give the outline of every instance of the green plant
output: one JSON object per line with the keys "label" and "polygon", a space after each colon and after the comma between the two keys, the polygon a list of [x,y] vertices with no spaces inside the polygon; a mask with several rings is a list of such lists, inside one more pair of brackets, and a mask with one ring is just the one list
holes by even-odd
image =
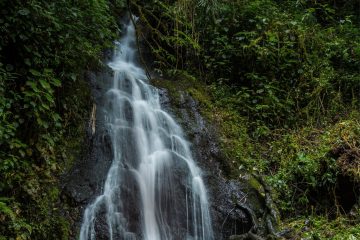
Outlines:
{"label": "green plant", "polygon": [[[119,32],[116,13],[124,7],[124,1],[77,1],[76,3],[63,0],[52,2],[40,0],[25,1],[1,1],[0,33],[0,109],[0,238],[11,239],[56,239],[60,236],[66,239],[69,226],[55,207],[60,198],[57,193],[58,177],[70,163],[63,159],[67,152],[61,148],[64,143],[77,137],[78,142],[83,134],[72,136],[70,132],[81,124],[88,99],[84,100],[88,86],[80,83],[84,81],[83,76],[85,71],[99,68],[102,64],[103,50],[112,46],[112,42]],[[81,88],[82,95],[74,96],[75,90]],[[61,223],[62,228],[56,229],[57,224]]]}

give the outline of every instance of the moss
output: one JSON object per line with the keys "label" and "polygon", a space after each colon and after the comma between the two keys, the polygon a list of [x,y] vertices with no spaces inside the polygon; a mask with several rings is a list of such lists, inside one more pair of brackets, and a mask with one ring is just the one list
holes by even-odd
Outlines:
{"label": "moss", "polygon": [[48,193],[48,197],[49,201],[54,202],[57,200],[58,200],[60,192],[59,188],[55,186],[53,186],[49,189]]}
{"label": "moss", "polygon": [[60,168],[61,168],[61,172],[65,172],[69,170],[72,166],[76,159],[80,157],[83,152],[87,150],[83,148],[83,143],[85,140],[86,128],[88,123],[87,119],[89,119],[92,105],[91,98],[92,100],[90,88],[88,81],[85,77],[82,77],[77,80],[76,84],[74,84],[66,89],[68,97],[64,101],[64,105],[69,109],[71,105],[71,111],[66,112],[63,118],[64,124],[64,134],[58,147],[57,151],[59,159],[62,160]]}
{"label": "moss", "polygon": [[61,217],[58,220],[59,228],[61,239],[62,240],[67,240],[69,239],[70,229],[71,228],[70,224],[65,218]]}
{"label": "moss", "polygon": [[263,196],[265,196],[265,193],[263,187],[260,183],[255,177],[251,176],[248,180],[249,185],[254,189],[260,194]]}
{"label": "moss", "polygon": [[184,71],[169,71],[173,73],[168,78],[173,80],[163,79],[153,79],[151,83],[157,87],[167,89],[170,96],[171,103],[176,107],[181,101],[181,93],[187,93],[199,103],[201,115],[217,129],[217,134],[219,135],[220,145],[226,161],[225,165],[230,167],[231,171],[228,177],[236,179],[244,168],[253,171],[262,171],[263,167],[259,167],[259,162],[256,164],[253,162],[258,161],[258,155],[256,151],[254,151],[254,144],[247,132],[248,128],[247,119],[239,115],[228,102],[219,101],[214,93],[214,86],[209,86],[203,81],[192,76],[188,73]]}
{"label": "moss", "polygon": [[294,229],[294,231],[292,239],[321,239],[344,240],[354,240],[360,238],[360,224],[355,224],[345,218],[341,217],[334,220],[329,221],[326,217],[320,217],[312,216],[305,218],[291,219],[283,223],[283,228],[289,228]]}
{"label": "moss", "polygon": [[243,170],[243,174],[240,175],[240,178],[243,185],[245,187],[243,191],[247,193],[247,203],[251,205],[253,210],[259,213],[258,214],[258,215],[262,215],[265,208],[266,208],[265,203],[265,190],[263,185],[251,174],[247,173]]}
{"label": "moss", "polygon": [[[355,239],[350,236],[358,237],[357,232],[359,220],[355,220],[351,224],[344,217],[342,221],[328,221],[322,217],[315,217],[330,211],[341,217],[342,209],[340,199],[345,197],[340,196],[339,185],[339,176],[345,176],[355,184],[359,184],[360,160],[359,152],[360,142],[358,137],[360,133],[360,111],[354,110],[335,121],[330,121],[321,125],[305,124],[302,128],[284,129],[262,129],[261,126],[254,130],[246,117],[242,116],[235,110],[234,103],[229,96],[219,88],[209,85],[182,72],[171,80],[155,79],[153,85],[168,89],[171,101],[176,106],[180,101],[181,93],[185,92],[191,95],[200,105],[201,114],[217,129],[222,151],[225,157],[226,164],[230,165],[231,171],[227,177],[232,178],[242,177],[257,193],[264,197],[264,191],[260,183],[254,178],[249,177],[245,172],[255,172],[265,176],[266,182],[274,188],[273,194],[276,198],[276,203],[281,210],[284,217],[294,216],[294,210],[299,214],[304,214],[314,212],[315,221],[324,225],[313,228],[311,235],[323,239],[331,235],[335,239]],[[341,222],[342,228],[325,235],[330,228]],[[286,225],[299,224],[296,220],[292,220]],[[359,197],[357,192],[353,198]],[[351,230],[346,230],[346,224]]]}
{"label": "moss", "polygon": [[180,98],[181,96],[180,92],[188,92],[189,94],[190,89],[192,89],[200,87],[199,83],[195,78],[184,71],[174,71],[176,70],[172,71],[170,75],[164,78],[155,78],[151,80],[151,83],[155,86],[159,88],[164,88],[168,90],[172,101],[175,104],[180,102]]}
{"label": "moss", "polygon": [[358,134],[360,127],[356,112],[353,112],[345,118],[341,119],[334,123],[322,128],[318,128],[310,126],[278,134],[268,141],[270,148],[267,152],[267,158],[269,162],[268,181],[278,190],[280,206],[286,211],[296,208],[305,211],[312,205],[317,207],[317,211],[325,211],[336,203],[338,198],[345,198],[336,194],[341,192],[338,187],[341,183],[339,178],[347,177],[350,182],[359,183],[358,172],[360,162],[359,151],[359,143]]}

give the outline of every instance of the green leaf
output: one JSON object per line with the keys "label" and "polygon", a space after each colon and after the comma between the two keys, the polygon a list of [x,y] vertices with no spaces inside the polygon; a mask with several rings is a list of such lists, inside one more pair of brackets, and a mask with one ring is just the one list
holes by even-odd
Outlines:
{"label": "green leaf", "polygon": [[45,80],[43,79],[38,80],[40,81],[41,86],[45,89],[51,89],[51,87],[49,83]]}
{"label": "green leaf", "polygon": [[76,79],[76,75],[75,74],[71,74],[70,77],[74,82]]}
{"label": "green leaf", "polygon": [[41,73],[34,69],[31,69],[29,70],[32,75],[37,76],[41,76]]}
{"label": "green leaf", "polygon": [[31,63],[29,59],[27,57],[24,61],[26,65],[31,66]]}
{"label": "green leaf", "polygon": [[25,8],[20,10],[17,12],[21,15],[25,16],[29,14],[31,12],[27,9]]}
{"label": "green leaf", "polygon": [[61,86],[61,81],[59,79],[53,78],[52,78],[51,82],[54,86],[59,87]]}
{"label": "green leaf", "polygon": [[8,215],[11,219],[15,219],[15,214],[10,207],[8,207],[6,203],[0,201],[0,212],[6,214],[4,215]]}
{"label": "green leaf", "polygon": [[44,95],[48,101],[48,102],[53,103],[54,102],[54,98],[53,95],[49,94],[50,93],[45,93],[45,95]]}
{"label": "green leaf", "polygon": [[38,88],[36,83],[32,81],[28,81],[27,80],[26,85],[30,86],[33,91],[36,92],[40,92],[40,90]]}
{"label": "green leaf", "polygon": [[50,110],[50,107],[46,104],[41,104],[42,107],[47,110]]}

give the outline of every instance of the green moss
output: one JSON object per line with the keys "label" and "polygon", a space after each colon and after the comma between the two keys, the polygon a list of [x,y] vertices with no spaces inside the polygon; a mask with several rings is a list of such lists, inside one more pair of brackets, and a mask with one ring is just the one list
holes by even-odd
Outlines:
{"label": "green moss", "polygon": [[185,71],[175,70],[169,71],[171,74],[170,73],[167,77],[159,79],[159,78],[152,79],[151,83],[155,86],[160,88],[164,88],[168,90],[170,95],[171,101],[176,104],[180,102],[181,92],[186,92],[190,93],[191,89],[198,89],[200,86],[200,84],[195,78]]}
{"label": "green moss", "polygon": [[293,239],[317,239],[348,240],[355,240],[360,238],[360,224],[354,224],[353,222],[346,218],[341,217],[334,220],[329,220],[324,217],[312,217],[306,218],[292,219],[284,222],[283,228],[291,228],[295,230],[294,237]]}
{"label": "green moss", "polygon": [[[248,123],[249,119],[240,115],[233,106],[236,104],[222,88],[207,85],[200,81],[186,75],[179,75],[173,80],[157,80],[155,85],[168,89],[174,104],[179,103],[182,92],[187,92],[200,103],[202,115],[217,129],[222,150],[225,156],[224,164],[230,166],[231,170],[227,177],[235,178],[244,176],[244,171],[260,173],[265,176],[267,182],[276,190],[272,193],[276,196],[276,201],[285,217],[295,209],[304,213],[308,212],[314,204],[318,211],[329,211],[336,200],[333,195],[326,195],[325,200],[316,199],[323,202],[316,206],[315,197],[310,194],[315,191],[331,192],[336,188],[338,174],[349,176],[353,181],[358,181],[360,161],[356,154],[360,145],[358,137],[360,131],[359,112],[355,110],[335,122],[328,122],[325,126],[319,127],[310,124],[302,128],[265,130],[260,127],[254,130],[253,125]],[[259,195],[264,195],[261,185],[253,177],[246,180],[252,188],[258,191]],[[342,153],[334,154],[337,150],[346,149],[346,153],[352,152],[355,160],[350,163],[351,156]]]}
{"label": "green moss", "polygon": [[251,176],[248,180],[249,185],[253,188],[260,194],[264,196],[265,194],[263,187],[255,177]]}
{"label": "green moss", "polygon": [[57,200],[58,200],[60,192],[59,188],[54,186],[50,188],[48,195],[49,201],[54,202]]}
{"label": "green moss", "polygon": [[[354,181],[358,182],[360,158],[357,153],[360,145],[358,136],[360,127],[359,120],[359,112],[355,110],[335,122],[329,122],[323,127],[316,126],[310,124],[302,128],[287,129],[261,130],[261,126],[254,130],[248,119],[240,115],[236,110],[230,94],[221,88],[211,86],[210,110],[205,115],[218,127],[222,148],[232,169],[231,177],[237,177],[244,170],[257,172],[265,176],[268,183],[275,189],[274,194],[278,196],[276,200],[284,215],[296,209],[302,212],[306,212],[308,207],[316,203],[320,199],[314,200],[315,196],[311,196],[312,192],[322,191],[328,195],[324,198],[327,203],[317,205],[319,211],[325,211],[337,200],[327,192],[332,192],[336,187],[338,175],[347,176]],[[198,94],[192,94],[199,99]],[[206,105],[210,105],[207,100]]]}
{"label": "green moss", "polygon": [[70,229],[71,227],[69,221],[64,218],[60,217],[57,222],[59,225],[59,231],[62,233],[58,236],[61,236],[61,240],[68,240],[69,238]]}
{"label": "green moss", "polygon": [[247,119],[239,115],[232,107],[232,102],[224,98],[219,100],[219,95],[213,85],[209,86],[202,81],[192,76],[188,73],[184,71],[173,71],[173,75],[169,76],[172,80],[164,79],[153,79],[152,84],[157,87],[167,89],[170,96],[171,101],[174,106],[178,106],[181,101],[181,97],[182,93],[187,93],[199,103],[202,116],[206,118],[217,130],[217,134],[219,135],[220,145],[226,161],[224,164],[230,168],[229,177],[238,177],[244,169],[259,172],[263,172],[265,167],[260,165],[258,152],[254,151],[255,146],[253,141],[248,134],[248,128]]}
{"label": "green moss", "polygon": [[[230,165],[231,171],[228,177],[245,177],[244,170],[257,173],[266,174],[266,181],[276,190],[272,193],[277,196],[276,201],[282,212],[283,216],[295,209],[305,213],[315,203],[310,199],[316,197],[310,195],[312,191],[322,191],[335,188],[338,174],[346,175],[357,181],[359,174],[358,160],[352,163],[346,162],[346,158],[332,153],[338,149],[347,149],[355,153],[360,145],[358,137],[360,128],[358,111],[353,111],[346,116],[321,128],[310,125],[302,128],[290,130],[267,130],[266,134],[249,134],[251,126],[247,123],[248,119],[239,115],[233,107],[233,103],[230,98],[222,97],[212,86],[208,86],[200,81],[194,82],[193,78],[178,77],[176,81],[159,80],[157,85],[168,89],[171,98],[175,97],[174,102],[178,102],[182,92],[187,92],[200,103],[202,115],[215,126],[220,137],[221,148],[225,156],[226,165]],[[320,239],[326,239],[326,232],[333,227],[333,222],[328,223],[322,218],[323,229],[314,228],[310,234],[314,236],[320,235]],[[338,232],[333,231],[334,239],[351,238],[356,232],[357,224],[350,228],[349,232],[345,231],[346,220],[342,230]],[[264,197],[264,192],[260,183],[253,177],[246,180],[251,188]],[[315,206],[317,211],[328,211],[333,203],[332,196],[327,196],[328,202],[320,206]]]}
{"label": "green moss", "polygon": [[[267,158],[269,162],[268,180],[274,188],[278,190],[280,207],[285,211],[297,208],[308,209],[309,205],[317,204],[313,201],[324,201],[318,208],[324,210],[336,201],[337,197],[330,193],[336,190],[338,176],[345,176],[349,177],[350,181],[359,182],[359,170],[360,158],[357,153],[360,145],[358,135],[360,128],[358,117],[358,112],[354,111],[346,117],[321,129],[312,126],[285,132],[273,137],[268,143],[270,148],[267,152]],[[322,195],[326,196],[323,200],[317,199],[316,195],[310,196],[313,191],[323,191]]]}

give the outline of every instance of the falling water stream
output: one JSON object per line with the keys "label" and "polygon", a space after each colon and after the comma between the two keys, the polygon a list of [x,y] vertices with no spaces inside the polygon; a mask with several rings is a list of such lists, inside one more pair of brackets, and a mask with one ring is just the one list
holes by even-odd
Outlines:
{"label": "falling water stream", "polygon": [[[149,85],[147,78],[143,69],[136,64],[136,56],[135,29],[133,24],[130,20],[126,27],[124,36],[117,44],[113,59],[108,65],[113,71],[113,77],[111,86],[105,94],[102,108],[105,121],[105,127],[111,138],[113,160],[104,185],[102,193],[86,208],[80,233],[80,240],[108,239],[113,240],[118,239],[131,240],[135,239],[156,240],[184,239],[189,240],[213,240],[213,235],[206,189],[202,179],[200,170],[196,165],[192,157],[188,142],[184,139],[182,130],[170,115],[161,109],[157,89]],[[101,230],[102,237],[98,237]]]}

